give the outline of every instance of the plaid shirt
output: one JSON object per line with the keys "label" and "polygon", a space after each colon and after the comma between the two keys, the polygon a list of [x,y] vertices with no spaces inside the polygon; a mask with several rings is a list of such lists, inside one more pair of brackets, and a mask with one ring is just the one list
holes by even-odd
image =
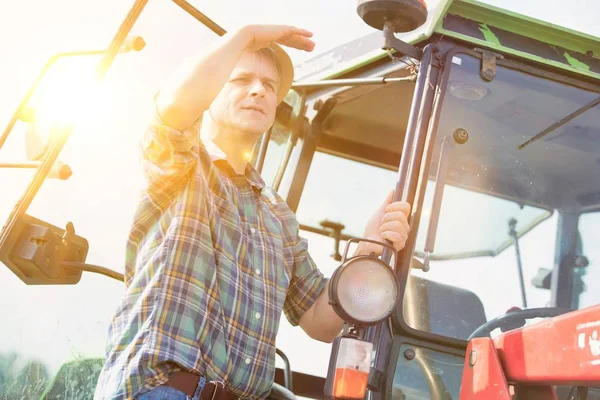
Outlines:
{"label": "plaid shirt", "polygon": [[165,382],[170,372],[184,370],[204,375],[208,380],[223,381],[228,388],[243,398],[264,398],[269,394],[275,371],[275,341],[282,309],[292,325],[297,325],[301,316],[313,304],[327,283],[308,254],[306,241],[298,236],[299,226],[295,216],[281,197],[264,183],[257,171],[249,164],[244,175],[236,174],[214,143],[200,139],[196,129],[179,132],[157,122],[149,127],[141,146],[145,173],[148,183],[137,208],[127,246],[125,272],[126,293],[108,330],[106,361],[97,385],[95,399],[130,399]]}

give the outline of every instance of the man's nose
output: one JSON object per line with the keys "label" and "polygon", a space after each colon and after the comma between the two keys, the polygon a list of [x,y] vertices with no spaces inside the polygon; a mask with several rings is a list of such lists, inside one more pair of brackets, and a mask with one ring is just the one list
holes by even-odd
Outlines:
{"label": "man's nose", "polygon": [[251,84],[250,89],[250,95],[253,96],[264,97],[266,93],[266,89],[263,84],[259,79],[255,79]]}

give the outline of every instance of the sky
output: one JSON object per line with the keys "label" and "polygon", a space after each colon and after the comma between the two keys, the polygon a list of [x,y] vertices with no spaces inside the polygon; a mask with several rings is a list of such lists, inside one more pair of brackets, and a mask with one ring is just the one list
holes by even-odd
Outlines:
{"label": "sky", "polygon": [[[31,207],[31,213],[62,227],[66,221],[74,220],[76,230],[89,239],[92,244],[88,261],[121,270],[123,240],[135,205],[135,189],[141,184],[135,151],[140,127],[149,110],[151,97],[181,61],[216,37],[169,1],[150,1],[131,33],[143,36],[148,46],[140,53],[120,55],[107,76],[102,95],[94,105],[94,112],[73,135],[60,158],[73,167],[74,176],[66,182],[48,181]],[[5,126],[23,94],[47,58],[56,51],[101,49],[107,46],[133,1],[113,0],[96,1],[82,0],[0,0],[0,126]],[[0,332],[0,354],[4,349],[16,349],[30,356],[40,356],[55,369],[69,354],[98,355],[102,352],[105,328],[122,290],[120,283],[85,275],[80,285],[62,288],[48,287],[26,287],[6,269],[0,268],[0,315],[13,315]],[[299,63],[343,43],[373,32],[356,14],[354,0],[304,0],[295,2],[278,0],[196,1],[190,2],[228,30],[250,23],[281,23],[299,26],[313,31],[316,47],[312,54],[290,50],[293,61]],[[554,1],[546,0],[489,0],[488,3],[600,37],[600,2],[589,0]],[[0,171],[0,217],[3,221],[32,176],[30,171]],[[314,344],[316,358],[307,358],[301,354],[304,349],[293,345],[302,339],[302,332],[285,327],[289,335],[281,338],[281,344],[293,354],[292,361],[308,372],[316,363],[322,376],[329,352],[327,345]],[[19,161],[24,158],[22,130],[15,129],[15,133],[0,153],[0,161]],[[331,242],[327,240],[322,247],[309,239],[320,252],[318,258],[329,275],[335,265],[329,257]],[[440,2],[431,0],[427,3],[432,9]],[[45,327],[41,333],[35,329]]]}

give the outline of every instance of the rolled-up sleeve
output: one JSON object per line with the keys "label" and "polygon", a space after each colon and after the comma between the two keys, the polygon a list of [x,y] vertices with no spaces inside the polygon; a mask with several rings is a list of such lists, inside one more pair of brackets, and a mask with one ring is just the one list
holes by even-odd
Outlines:
{"label": "rolled-up sleeve", "polygon": [[197,164],[200,138],[197,124],[184,131],[179,131],[164,124],[156,112],[140,141],[140,156],[144,174],[147,182],[147,192],[153,199],[163,199],[181,188],[192,174]]}
{"label": "rolled-up sleeve", "polygon": [[284,305],[284,312],[291,325],[297,326],[302,316],[314,303],[322,292],[325,287],[327,280],[319,270],[309,253],[306,239],[299,237],[294,248],[294,263],[293,272]]}

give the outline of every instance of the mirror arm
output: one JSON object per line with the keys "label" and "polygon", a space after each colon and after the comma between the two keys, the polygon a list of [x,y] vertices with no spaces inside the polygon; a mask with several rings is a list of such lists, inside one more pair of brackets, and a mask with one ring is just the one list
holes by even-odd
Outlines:
{"label": "mirror arm", "polygon": [[[54,164],[51,168],[48,174],[47,178],[53,179],[66,180],[72,175],[72,171],[68,165],[63,163],[59,161]],[[32,162],[10,163],[6,163],[0,162],[0,168],[26,169],[29,168],[34,169],[38,168],[41,164],[41,162]]]}
{"label": "mirror arm", "polygon": [[78,262],[73,262],[65,261],[61,263],[61,267],[86,272],[96,273],[104,275],[124,283],[124,275],[108,268],[100,266]]}

